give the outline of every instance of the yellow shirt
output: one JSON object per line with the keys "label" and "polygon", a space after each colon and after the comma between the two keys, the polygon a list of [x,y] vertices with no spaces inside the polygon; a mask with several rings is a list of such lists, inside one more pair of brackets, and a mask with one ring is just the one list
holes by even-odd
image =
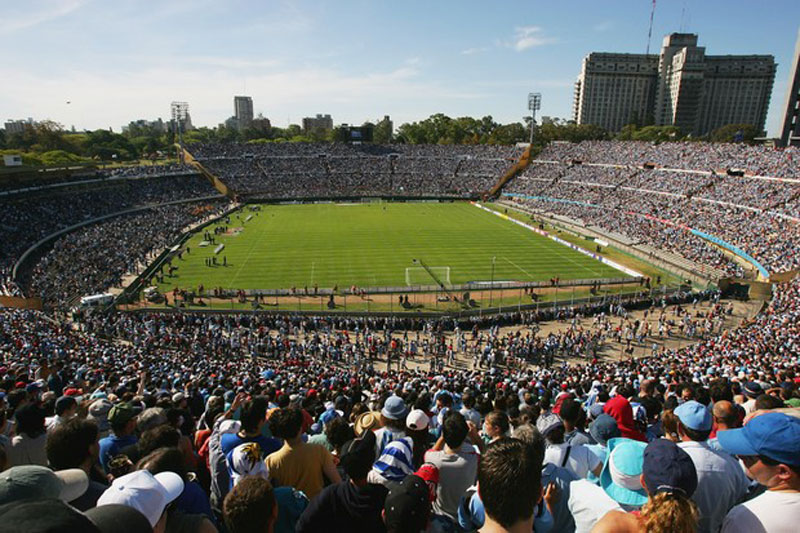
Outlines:
{"label": "yellow shirt", "polygon": [[305,493],[309,499],[313,499],[324,487],[323,466],[328,463],[333,464],[333,458],[330,452],[322,446],[314,444],[301,443],[292,447],[287,442],[281,449],[267,456],[265,461],[269,471],[269,477],[277,482],[278,486],[290,486]]}

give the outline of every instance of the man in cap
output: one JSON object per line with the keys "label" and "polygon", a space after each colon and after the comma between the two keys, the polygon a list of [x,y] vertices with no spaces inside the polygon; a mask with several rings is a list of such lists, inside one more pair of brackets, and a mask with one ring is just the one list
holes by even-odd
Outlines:
{"label": "man in cap", "polygon": [[60,425],[74,417],[77,413],[78,408],[78,404],[74,397],[62,396],[55,401],[55,416],[51,417],[47,417],[45,423],[48,433]]}
{"label": "man in cap", "polygon": [[712,428],[712,414],[707,407],[691,399],[677,407],[674,412],[678,420],[678,434],[680,441],[679,445],[691,458],[697,471],[698,485],[692,499],[698,506],[701,516],[698,526],[698,532],[717,532],[729,510],[744,498],[747,492],[748,482],[739,464],[728,454],[712,449],[707,441]]}
{"label": "man in cap", "polygon": [[581,444],[573,445],[564,442],[565,429],[562,421],[558,415],[552,414],[547,414],[539,417],[536,424],[537,428],[546,439],[548,444],[545,452],[544,463],[551,463],[569,470],[579,478],[586,478],[589,473],[599,476],[602,469],[603,463],[587,448]]}
{"label": "man in cap", "polygon": [[387,533],[419,533],[426,530],[431,514],[431,503],[427,482],[417,475],[409,475],[397,486],[391,489],[386,497],[383,512],[383,517]]}
{"label": "man in cap", "polygon": [[743,384],[742,391],[747,398],[747,399],[742,406],[745,410],[746,415],[751,414],[755,409],[756,400],[763,392],[763,388],[757,381],[750,381]]}
{"label": "man in cap", "polygon": [[35,465],[22,465],[13,467],[0,473],[0,505],[28,499],[59,499],[65,502],[69,502],[78,498],[85,493],[89,485],[89,479],[85,472],[79,469],[70,469],[54,472],[47,467]]}
{"label": "man in cap", "polygon": [[108,413],[108,421],[113,433],[99,441],[100,449],[100,462],[105,471],[108,472],[108,461],[113,457],[120,453],[123,448],[135,444],[138,440],[135,434],[136,424],[136,411],[133,406],[128,403],[120,403],[112,407]]}
{"label": "man in cap", "polygon": [[162,472],[154,475],[146,470],[139,470],[115,479],[110,487],[101,496],[98,501],[98,506],[110,504],[119,504],[131,507],[139,511],[147,518],[155,533],[162,533],[166,530],[167,506],[181,495],[184,485],[180,476],[172,472]]}
{"label": "man in cap", "polygon": [[765,487],[766,491],[758,497],[734,507],[726,516],[722,524],[722,533],[755,532],[775,532],[779,533],[797,531],[800,520],[800,419],[783,413],[768,412],[752,419],[742,428],[718,432],[718,442],[727,452],[739,456],[746,468],[749,476]]}
{"label": "man in cap", "polygon": [[335,531],[370,532],[379,532],[384,531],[381,513],[388,490],[383,486],[367,482],[367,476],[374,460],[374,433],[369,432],[359,439],[355,439],[341,459],[342,464],[349,480],[328,486],[312,501],[300,518],[297,524],[298,533],[321,531],[328,529]]}

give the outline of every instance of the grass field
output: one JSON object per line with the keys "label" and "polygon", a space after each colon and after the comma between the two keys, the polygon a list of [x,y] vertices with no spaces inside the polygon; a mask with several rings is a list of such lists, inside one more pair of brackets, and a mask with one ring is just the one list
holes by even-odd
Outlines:
{"label": "grass field", "polygon": [[[450,267],[450,283],[491,280],[494,256],[494,281],[542,281],[555,276],[566,279],[625,277],[623,273],[519,226],[483,211],[467,203],[424,204],[419,202],[351,205],[322,204],[290,205],[265,205],[246,223],[247,208],[232,215],[229,227],[229,234],[216,236],[216,242],[225,244],[224,250],[216,255],[219,266],[206,267],[205,259],[214,256],[215,245],[199,248],[204,233],[195,234],[187,243],[192,252],[172,262],[177,268],[173,277],[165,277],[162,291],[174,288],[218,287],[238,289],[267,289],[312,286],[317,283],[320,288],[341,287],[406,286],[406,267],[415,267],[412,259],[420,259],[431,267]],[[421,285],[435,283],[418,270],[414,272]],[[228,266],[221,266],[224,256]],[[206,228],[213,233],[214,225]]]}

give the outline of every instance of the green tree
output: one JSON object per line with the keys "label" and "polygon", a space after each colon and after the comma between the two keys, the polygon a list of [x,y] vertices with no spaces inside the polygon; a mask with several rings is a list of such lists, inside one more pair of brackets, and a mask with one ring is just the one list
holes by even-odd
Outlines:
{"label": "green tree", "polygon": [[713,142],[735,142],[740,141],[748,143],[752,143],[759,132],[752,124],[731,124],[729,125],[723,126],[715,130],[710,134],[709,139]]}
{"label": "green tree", "polygon": [[391,125],[392,125],[390,120],[383,119],[378,121],[374,128],[373,137],[373,142],[381,144],[387,144],[392,142],[392,136]]}

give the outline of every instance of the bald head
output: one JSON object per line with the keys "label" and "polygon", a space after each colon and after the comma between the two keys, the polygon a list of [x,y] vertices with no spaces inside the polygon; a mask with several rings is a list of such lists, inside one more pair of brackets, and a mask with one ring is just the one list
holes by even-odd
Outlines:
{"label": "bald head", "polygon": [[738,413],[736,408],[732,402],[725,400],[720,400],[715,403],[712,410],[714,418],[717,423],[718,429],[732,429],[738,427]]}

